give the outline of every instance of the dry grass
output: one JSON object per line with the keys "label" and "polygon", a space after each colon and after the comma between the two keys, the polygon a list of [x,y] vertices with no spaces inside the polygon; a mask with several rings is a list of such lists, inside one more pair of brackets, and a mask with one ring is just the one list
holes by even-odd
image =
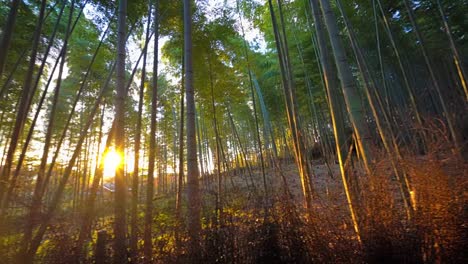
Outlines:
{"label": "dry grass", "polygon": [[[425,155],[416,155],[410,151],[405,151],[398,165],[399,176],[407,176],[409,188],[406,193],[404,181],[399,181],[392,168],[391,163],[384,153],[378,154],[372,175],[363,175],[358,165],[350,169],[349,177],[353,177],[353,198],[359,223],[361,244],[354,232],[337,167],[332,168],[335,174],[334,178],[330,178],[324,165],[314,163],[314,200],[310,216],[302,207],[300,182],[294,165],[286,166],[284,170],[292,196],[286,195],[281,184],[272,185],[271,205],[266,215],[262,207],[262,196],[251,195],[238,176],[234,180],[236,187],[227,190],[222,224],[218,225],[214,216],[212,195],[205,195],[201,258],[200,263],[467,263],[468,257],[465,248],[468,243],[468,191],[468,163],[449,148],[444,129],[434,129],[427,133],[427,147]],[[167,208],[159,208],[160,215],[155,221],[154,232],[155,240],[154,263],[195,263],[186,253],[186,234],[181,248],[175,251],[173,233],[174,224],[172,202],[167,201]],[[48,237],[47,242],[37,260],[41,263],[65,263],[67,254],[74,250],[72,233],[58,229]],[[281,182],[276,173],[270,171],[269,181]],[[92,262],[94,242],[89,245],[88,262]],[[409,218],[404,205],[404,196],[410,203]],[[112,229],[110,223],[102,229]],[[111,260],[112,249],[107,252]],[[72,219],[62,221],[72,223]]]}

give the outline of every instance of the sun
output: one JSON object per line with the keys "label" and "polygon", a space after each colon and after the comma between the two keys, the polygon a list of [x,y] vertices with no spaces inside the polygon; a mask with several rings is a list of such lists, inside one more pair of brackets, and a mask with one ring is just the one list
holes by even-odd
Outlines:
{"label": "sun", "polygon": [[109,150],[105,155],[103,160],[104,164],[104,168],[103,177],[108,179],[109,178],[113,178],[115,175],[116,170],[120,165],[122,161],[122,158],[120,154],[114,150]]}

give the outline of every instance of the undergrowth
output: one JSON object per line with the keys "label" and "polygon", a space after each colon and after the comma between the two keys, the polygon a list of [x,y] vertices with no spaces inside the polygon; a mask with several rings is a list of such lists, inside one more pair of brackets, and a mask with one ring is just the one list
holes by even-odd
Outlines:
{"label": "undergrowth", "polygon": [[[187,234],[183,233],[180,248],[175,248],[174,230],[175,226],[173,203],[173,198],[155,201],[154,240],[154,258],[151,263],[328,263],[467,263],[468,225],[467,187],[468,165],[463,158],[447,148],[440,135],[431,135],[425,155],[416,155],[409,152],[403,152],[398,169],[400,177],[406,177],[409,189],[406,197],[410,203],[404,207],[404,193],[401,188],[402,182],[392,170],[389,160],[383,155],[375,165],[372,175],[357,175],[356,170],[351,176],[359,178],[354,199],[358,220],[359,236],[354,232],[346,204],[329,207],[326,195],[316,198],[316,206],[308,214],[303,208],[301,203],[279,189],[276,196],[271,198],[268,210],[264,210],[257,201],[252,202],[243,195],[242,187],[229,195],[219,222],[215,212],[211,211],[213,198],[205,197],[202,239],[200,255],[196,260],[187,255]],[[55,222],[36,256],[36,263],[70,263],[70,257],[77,251],[73,244],[77,234],[71,219],[61,218],[61,223]],[[104,263],[112,263],[112,217],[95,225],[95,230],[106,230],[109,239],[105,242]],[[96,237],[95,231],[87,247],[89,253],[80,261],[88,263],[95,263]],[[6,246],[18,245],[19,237],[2,242],[2,261],[9,261],[13,256]],[[131,263],[145,263],[141,251]],[[138,244],[141,250],[143,245],[141,239]],[[340,194],[343,190],[331,190]]]}

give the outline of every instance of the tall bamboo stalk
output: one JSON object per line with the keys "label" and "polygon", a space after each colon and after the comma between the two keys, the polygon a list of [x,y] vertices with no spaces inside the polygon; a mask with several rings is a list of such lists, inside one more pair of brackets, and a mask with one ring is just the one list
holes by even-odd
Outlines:
{"label": "tall bamboo stalk", "polygon": [[46,0],[42,0],[41,3],[38,20],[35,27],[33,45],[23,87],[21,92],[20,101],[13,131],[10,137],[11,138],[5,162],[0,175],[0,195],[5,193],[6,184],[9,180],[14,157],[20,136],[23,130],[27,115],[27,111],[30,106],[30,99],[33,95],[33,88],[32,86],[33,76],[39,45],[43,23],[44,14],[45,12]]}
{"label": "tall bamboo stalk", "polygon": [[125,126],[125,99],[126,95],[125,82],[125,70],[126,48],[127,0],[119,0],[118,11],[117,47],[116,74],[115,116],[116,125],[114,139],[116,152],[120,155],[122,160],[116,169],[115,176],[115,215],[114,232],[115,236],[114,245],[114,263],[127,263],[126,222],[126,204],[127,188],[125,178]]}
{"label": "tall bamboo stalk", "polygon": [[68,41],[68,37],[70,33],[74,7],[75,2],[72,0],[70,9],[69,14],[65,37],[62,51],[63,53],[61,62],[59,67],[59,71],[52,101],[52,107],[49,118],[49,123],[47,129],[43,151],[43,153],[40,164],[33,196],[32,201],[32,205],[30,211],[30,216],[26,226],[25,231],[23,238],[23,243],[27,244],[31,240],[35,220],[40,209],[40,191],[45,175],[46,165],[48,158],[51,141],[55,118],[62,78],[63,70],[64,70]]}
{"label": "tall bamboo stalk", "polygon": [[353,76],[339,35],[339,31],[336,18],[331,8],[329,0],[320,0],[321,8],[324,18],[326,27],[328,31],[333,53],[339,76],[348,114],[352,125],[354,134],[366,171],[370,174],[371,170],[370,165],[372,161],[372,155],[370,151],[370,133],[366,123],[363,107],[355,81]]}
{"label": "tall bamboo stalk", "polygon": [[153,211],[154,180],[155,163],[156,155],[156,119],[157,111],[158,89],[158,58],[159,52],[158,48],[159,38],[159,1],[155,1],[154,6],[154,26],[153,31],[155,35],[154,42],[153,69],[153,74],[151,98],[150,136],[149,134],[150,140],[148,164],[148,173],[147,180],[146,201],[145,218],[144,231],[144,251],[145,261],[150,262],[152,258],[152,233]]}
{"label": "tall bamboo stalk", "polygon": [[194,88],[193,65],[193,60],[192,23],[192,15],[191,0],[184,0],[184,47],[186,103],[187,109],[186,113],[187,153],[187,188],[188,210],[188,223],[189,245],[189,254],[195,262],[199,260],[200,254],[200,233],[201,229],[200,212],[201,201],[199,183],[199,172],[197,158],[196,129],[195,126],[195,109]]}
{"label": "tall bamboo stalk", "polygon": [[[373,116],[377,126],[378,133],[390,160],[392,168],[399,183],[400,193],[409,219],[411,218],[412,210],[411,202],[409,196],[410,192],[410,188],[408,180],[405,174],[402,175],[398,167],[401,155],[400,154],[399,149],[394,136],[391,130],[389,120],[385,112],[384,106],[375,102],[376,101],[372,95],[371,90],[376,91],[375,83],[372,79],[368,67],[358,43],[352,26],[342,6],[341,0],[336,0],[339,9],[344,19],[344,21],[352,47],[354,53],[357,60],[359,70],[364,81],[363,88]],[[378,113],[379,107],[384,117],[382,121]]]}
{"label": "tall bamboo stalk", "polygon": [[0,52],[0,81],[3,75],[3,71],[10,44],[11,38],[13,34],[13,29],[15,24],[20,2],[22,2],[19,0],[12,0],[6,23],[2,32],[2,36],[0,44],[0,50],[3,52]]}
{"label": "tall bamboo stalk", "polygon": [[458,49],[455,43],[452,32],[449,25],[442,5],[440,1],[441,0],[437,0],[438,9],[441,16],[441,18],[443,22],[444,28],[450,43],[450,47],[453,54],[454,63],[456,67],[457,71],[457,73],[459,76],[461,85],[462,85],[466,98],[467,102],[468,100],[468,91],[467,76],[468,76],[461,60]]}
{"label": "tall bamboo stalk", "polygon": [[215,133],[216,149],[216,156],[217,184],[216,203],[217,225],[221,224],[223,220],[222,218],[223,212],[223,204],[222,202],[223,188],[222,184],[223,180],[221,172],[221,154],[220,137],[218,127],[218,121],[216,115],[216,109],[214,95],[214,80],[212,68],[211,57],[210,53],[211,51],[211,46],[208,56],[208,63],[209,77],[211,96],[211,100],[213,127]]}
{"label": "tall bamboo stalk", "polygon": [[149,2],[147,22],[146,29],[145,41],[145,45],[143,49],[143,57],[141,77],[138,106],[138,116],[136,128],[135,142],[134,153],[134,169],[132,179],[132,193],[131,216],[131,226],[130,245],[132,258],[136,258],[138,249],[138,203],[139,172],[141,140],[142,117],[144,100],[144,92],[146,77],[146,71],[147,49],[149,38],[152,7],[151,2]]}
{"label": "tall bamboo stalk", "polygon": [[[255,123],[255,128],[256,144],[257,142],[260,158],[261,168],[263,184],[264,194],[264,201],[265,213],[267,213],[269,195],[267,181],[265,171],[265,164],[263,150],[262,142],[260,137],[258,116],[256,99],[255,97],[253,80],[247,42],[245,39],[245,32],[243,24],[241,18],[240,20],[241,30],[243,41],[244,55],[246,59],[247,65],[247,71],[249,79],[250,91],[253,108],[253,112]],[[240,17],[240,12],[239,1],[237,0],[236,3],[238,13]]]}
{"label": "tall bamboo stalk", "polygon": [[281,73],[283,88],[285,99],[289,128],[293,139],[294,155],[298,168],[301,181],[304,198],[304,204],[308,211],[309,215],[311,215],[312,203],[311,198],[312,194],[310,181],[309,168],[305,156],[305,148],[300,128],[297,112],[297,105],[291,65],[289,61],[289,55],[284,22],[281,7],[281,1],[278,1],[279,10],[282,28],[282,34],[278,28],[278,24],[272,2],[271,0],[268,1],[270,14],[272,20],[276,46],[277,50]]}
{"label": "tall bamboo stalk", "polygon": [[429,72],[430,77],[439,100],[449,129],[455,149],[459,150],[460,148],[458,137],[452,120],[451,115],[447,106],[446,100],[443,95],[433,67],[433,65],[429,57],[428,52],[425,45],[425,41],[419,29],[418,23],[416,21],[414,17],[413,11],[409,1],[407,0],[403,0],[405,4],[408,14],[410,20],[414,30],[413,30],[416,35],[427,68]]}

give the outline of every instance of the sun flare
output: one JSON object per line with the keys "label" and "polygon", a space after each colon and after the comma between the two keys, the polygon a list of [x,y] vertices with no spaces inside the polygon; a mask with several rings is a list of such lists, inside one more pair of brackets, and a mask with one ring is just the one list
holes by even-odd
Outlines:
{"label": "sun flare", "polygon": [[104,178],[111,178],[115,176],[115,174],[116,170],[121,163],[122,162],[122,158],[120,154],[114,150],[111,150],[106,153],[103,161],[104,163],[104,172],[103,174]]}

